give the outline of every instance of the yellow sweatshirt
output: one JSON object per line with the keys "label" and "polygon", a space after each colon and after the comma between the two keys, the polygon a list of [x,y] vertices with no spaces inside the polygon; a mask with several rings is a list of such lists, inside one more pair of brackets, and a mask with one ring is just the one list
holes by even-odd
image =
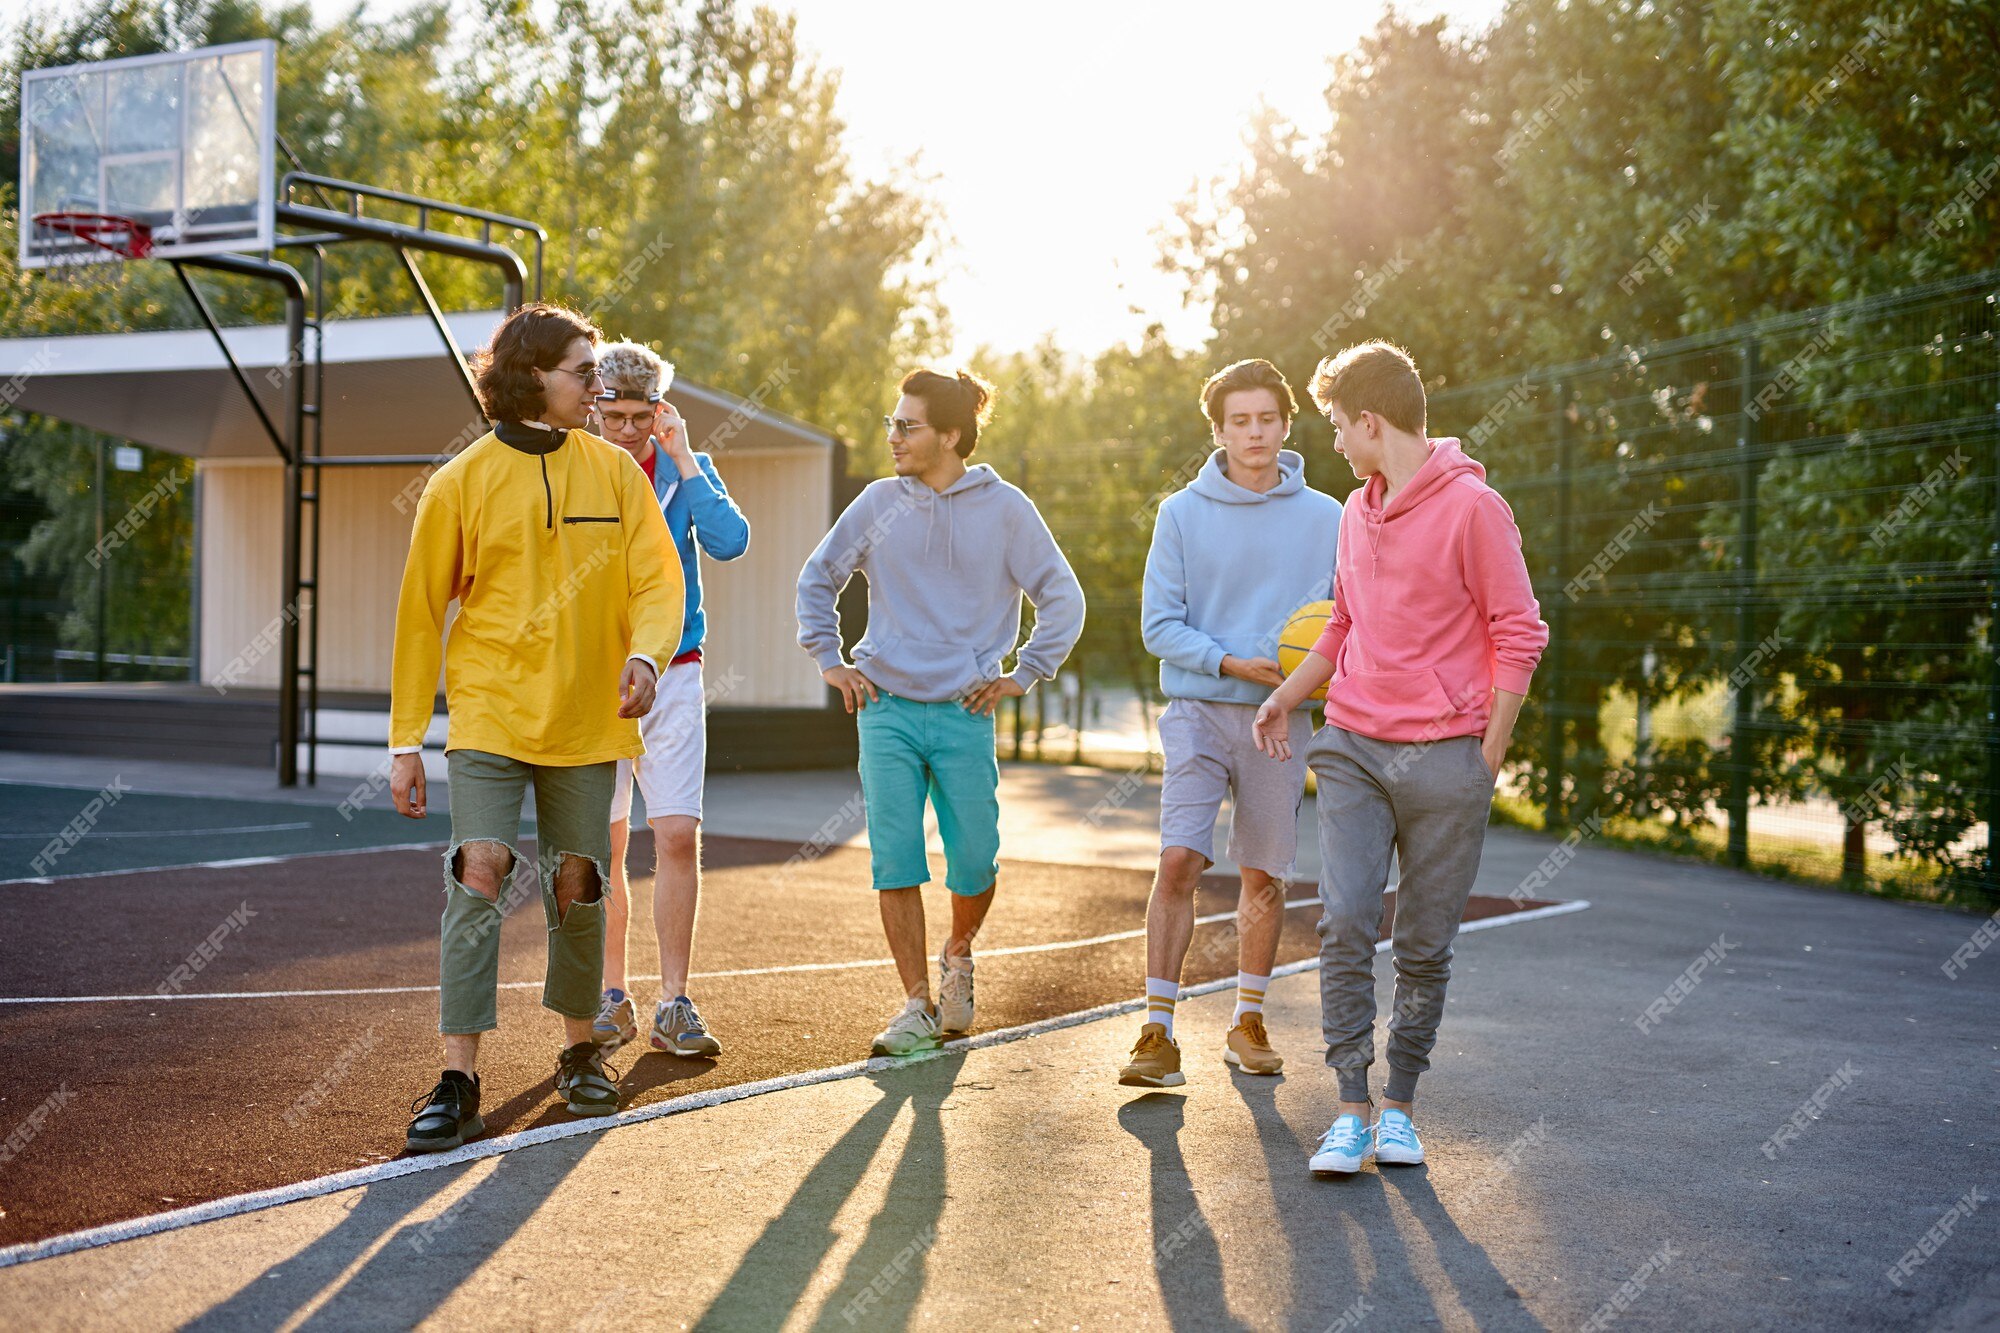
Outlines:
{"label": "yellow sweatshirt", "polygon": [[461,608],[444,651],[449,750],[477,749],[540,765],[575,766],[642,755],[639,719],[619,719],[618,681],[629,657],[648,657],[658,673],[670,662],[682,632],[683,572],[659,505],[641,467],[623,450],[581,429],[562,432],[504,422],[441,466],[428,480],[419,501],[398,604],[392,675],[390,749],[419,747],[432,712],[448,603],[457,597]]}

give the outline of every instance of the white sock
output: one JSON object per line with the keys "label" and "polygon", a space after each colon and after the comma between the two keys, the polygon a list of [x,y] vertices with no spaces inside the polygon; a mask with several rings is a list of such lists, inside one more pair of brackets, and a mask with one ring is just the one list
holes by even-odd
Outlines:
{"label": "white sock", "polygon": [[1246,1013],[1262,1013],[1264,1000],[1270,977],[1239,971],[1237,1002],[1231,1023],[1239,1023]]}
{"label": "white sock", "polygon": [[1173,1039],[1175,1012],[1180,986],[1178,982],[1148,977],[1146,981],[1147,1001],[1145,1021],[1149,1023],[1160,1023],[1165,1026],[1167,1039]]}

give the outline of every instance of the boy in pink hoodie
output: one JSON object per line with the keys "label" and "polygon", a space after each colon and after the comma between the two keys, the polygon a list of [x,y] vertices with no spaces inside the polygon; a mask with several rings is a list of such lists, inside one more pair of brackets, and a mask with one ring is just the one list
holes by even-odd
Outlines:
{"label": "boy in pink hoodie", "polygon": [[[1259,750],[1280,761],[1291,755],[1287,719],[1297,704],[1330,679],[1325,722],[1305,753],[1315,775],[1322,858],[1321,982],[1324,1037],[1339,1086],[1340,1111],[1309,1164],[1315,1172],[1354,1172],[1371,1153],[1379,1163],[1416,1164],[1424,1157],[1409,1113],[1418,1076],[1429,1067],[1459,925],[1478,867],[1493,788],[1532,674],[1548,641],[1511,511],[1454,438],[1428,439],[1423,384],[1407,353],[1387,343],[1370,341],[1322,361],[1311,384],[1312,397],[1337,428],[1336,445],[1362,483],[1342,513],[1332,616],[1313,650],[1261,707],[1253,725]],[[1391,942],[1396,979],[1383,1112],[1372,1124],[1367,1072],[1374,1059],[1374,956],[1392,855],[1400,848],[1401,873]]]}

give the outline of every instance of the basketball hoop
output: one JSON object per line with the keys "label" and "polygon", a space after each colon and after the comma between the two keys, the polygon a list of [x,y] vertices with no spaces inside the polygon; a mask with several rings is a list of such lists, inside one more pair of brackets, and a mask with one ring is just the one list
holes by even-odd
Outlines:
{"label": "basketball hoop", "polygon": [[37,214],[32,219],[36,227],[59,235],[68,236],[127,259],[146,259],[152,252],[152,228],[128,216],[91,212],[56,211]]}

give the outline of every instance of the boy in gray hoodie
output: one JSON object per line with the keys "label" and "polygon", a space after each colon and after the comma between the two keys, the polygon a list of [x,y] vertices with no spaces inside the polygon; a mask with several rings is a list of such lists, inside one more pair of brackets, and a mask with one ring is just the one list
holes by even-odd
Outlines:
{"label": "boy in gray hoodie", "polygon": [[1224,796],[1234,794],[1229,854],[1239,867],[1237,1006],[1222,1058],[1252,1074],[1276,1074],[1283,1067],[1263,1027],[1262,1007],[1283,924],[1283,882],[1293,875],[1311,701],[1301,699],[1288,720],[1299,758],[1276,765],[1259,752],[1251,729],[1258,707],[1285,676],[1274,657],[1281,630],[1296,610],[1331,593],[1342,508],[1337,500],[1305,485],[1302,455],[1282,448],[1298,406],[1289,384],[1271,362],[1240,361],[1209,378],[1200,398],[1217,446],[1191,484],[1160,503],[1144,578],[1142,628],[1145,647],[1161,659],[1161,688],[1170,701],[1158,724],[1165,765],[1161,794],[1161,855],[1147,916],[1147,1019],[1119,1082],[1134,1086],[1178,1086],[1185,1082],[1173,1026],[1181,974],[1194,929],[1196,885],[1213,860],[1214,828]]}
{"label": "boy in gray hoodie", "polygon": [[[871,848],[871,870],[887,939],[907,994],[906,1006],[873,1041],[874,1054],[900,1055],[937,1047],[944,1033],[969,1030],[974,1020],[971,943],[994,899],[999,841],[994,713],[1002,697],[1021,696],[1038,680],[1051,679],[1080,636],[1084,612],[1082,588],[1031,500],[986,465],[966,466],[991,409],[991,388],[975,376],[919,370],[905,377],[894,415],[885,419],[896,475],[867,485],[808,559],[797,581],[799,641],[857,719],[859,768]],[[922,887],[929,879],[923,824],[926,797],[936,812],[953,904],[951,928],[941,955],[938,1005],[930,1003]],[[847,664],[842,657],[836,598],[857,571],[868,579],[868,627]],[[1008,673],[1002,661],[1017,645],[1022,595],[1036,607],[1035,629]]]}

